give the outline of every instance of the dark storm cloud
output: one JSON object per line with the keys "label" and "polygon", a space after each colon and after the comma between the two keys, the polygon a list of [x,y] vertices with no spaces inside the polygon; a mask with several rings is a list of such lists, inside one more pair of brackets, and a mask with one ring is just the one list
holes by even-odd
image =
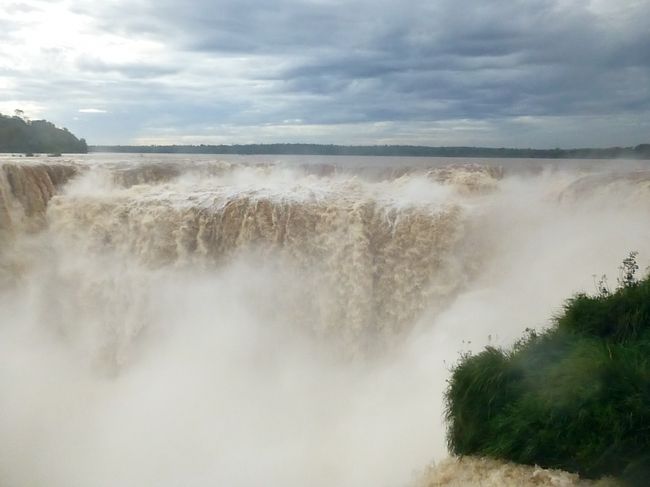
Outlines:
{"label": "dark storm cloud", "polygon": [[[74,11],[92,17],[99,32],[164,44],[166,57],[122,62],[104,60],[101,53],[78,56],[75,67],[89,76],[118,76],[102,85],[111,103],[124,103],[124,92],[137,92],[139,105],[157,108],[177,128],[197,118],[223,123],[251,126],[298,119],[307,124],[333,124],[391,122],[443,122],[453,120],[493,121],[529,117],[605,117],[650,114],[650,31],[645,23],[650,14],[650,0],[624,2],[556,0],[469,0],[462,2],[447,0],[376,1],[281,0],[138,0],[101,3],[74,1]],[[155,108],[141,111],[155,117]]]}
{"label": "dark storm cloud", "polygon": [[[285,58],[289,66],[275,74],[280,92],[307,93],[323,97],[308,104],[301,118],[315,122],[337,119],[344,121],[374,118],[390,114],[401,119],[512,116],[524,115],[597,114],[623,110],[647,110],[649,101],[650,31],[641,25],[611,26],[579,3],[559,3],[550,1],[504,2],[412,2],[398,5],[394,2],[335,2],[195,1],[189,6],[166,0],[151,5],[141,4],[142,14],[157,18],[159,27],[151,33],[164,32],[182,49],[229,55],[264,54]],[[335,114],[323,113],[334,97],[337,110],[349,106],[349,110]],[[128,23],[123,27],[134,32],[143,26]],[[439,101],[444,109],[430,109],[431,101]],[[642,12],[650,14],[647,4]]]}

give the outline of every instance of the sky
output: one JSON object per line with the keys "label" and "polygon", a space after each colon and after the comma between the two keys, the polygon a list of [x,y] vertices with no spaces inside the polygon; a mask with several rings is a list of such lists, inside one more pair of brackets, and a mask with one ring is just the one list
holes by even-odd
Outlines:
{"label": "sky", "polygon": [[398,144],[552,148],[626,146],[650,141],[650,0],[77,0],[0,0],[0,113],[12,115],[17,108],[33,119],[45,118],[94,144],[211,144],[288,142],[351,144]]}

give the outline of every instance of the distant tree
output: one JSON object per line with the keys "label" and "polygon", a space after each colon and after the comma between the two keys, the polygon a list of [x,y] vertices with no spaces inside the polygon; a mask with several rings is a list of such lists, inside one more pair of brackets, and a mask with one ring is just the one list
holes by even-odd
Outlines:
{"label": "distant tree", "polygon": [[47,153],[86,153],[88,149],[85,141],[77,139],[71,132],[57,128],[54,124],[44,120],[38,120],[28,123],[18,115],[23,112],[16,110],[17,115],[11,117],[0,115],[0,152]]}
{"label": "distant tree", "polygon": [[640,157],[645,158],[650,158],[650,144],[639,144],[634,148],[634,152]]}

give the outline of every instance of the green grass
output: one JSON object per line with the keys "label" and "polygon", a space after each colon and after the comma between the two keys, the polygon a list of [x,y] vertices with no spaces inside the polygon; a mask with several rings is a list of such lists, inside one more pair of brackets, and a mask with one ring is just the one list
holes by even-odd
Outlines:
{"label": "green grass", "polygon": [[569,300],[551,328],[541,334],[529,331],[510,351],[489,347],[477,355],[463,355],[453,370],[446,396],[446,417],[448,424],[448,444],[451,452],[458,455],[480,455],[576,472],[589,479],[607,475],[615,476],[634,486],[650,486],[650,278],[621,288],[613,293],[596,296],[578,295]]}

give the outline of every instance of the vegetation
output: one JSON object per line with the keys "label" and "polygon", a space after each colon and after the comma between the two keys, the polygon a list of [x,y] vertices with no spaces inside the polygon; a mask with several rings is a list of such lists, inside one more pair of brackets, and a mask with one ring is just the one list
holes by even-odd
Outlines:
{"label": "vegetation", "polygon": [[249,144],[247,145],[183,145],[117,146],[90,146],[90,152],[147,153],[221,154],[320,155],[369,156],[410,156],[433,157],[484,157],[507,158],[578,158],[611,159],[617,158],[650,159],[650,144],[642,144],[635,147],[617,147],[602,149],[554,149],[550,150],[528,149],[469,147],[437,147],[394,145],[372,146],[353,146],[306,144]]}
{"label": "vegetation", "polygon": [[596,296],[578,294],[566,302],[562,314],[556,317],[552,327],[540,333],[530,330],[510,351],[489,347],[477,355],[463,355],[453,370],[446,396],[449,449],[457,455],[479,455],[577,472],[590,479],[612,474],[632,486],[646,486],[650,477],[650,278],[636,281],[636,253],[632,253],[622,264],[618,288],[612,292],[601,278]]}
{"label": "vegetation", "polygon": [[54,124],[44,120],[29,121],[21,116],[17,110],[17,115],[12,117],[0,114],[0,153],[50,153],[54,154],[65,153],[86,153],[88,149],[85,139],[78,139],[66,129],[57,128]]}

